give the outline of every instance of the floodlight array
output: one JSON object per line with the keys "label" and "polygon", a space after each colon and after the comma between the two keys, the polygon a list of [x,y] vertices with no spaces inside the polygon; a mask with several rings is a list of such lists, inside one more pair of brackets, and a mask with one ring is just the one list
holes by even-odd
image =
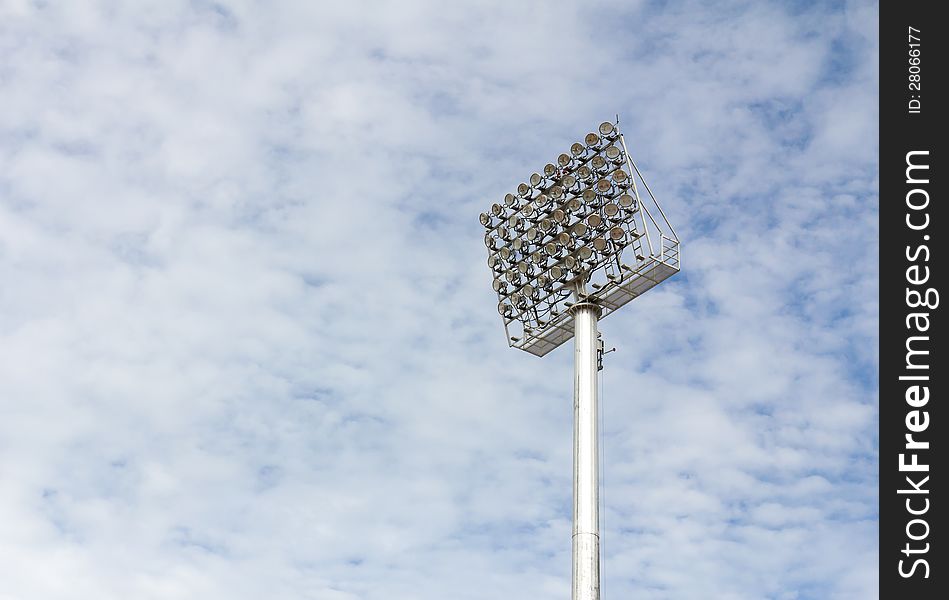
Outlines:
{"label": "floodlight array", "polygon": [[594,273],[605,275],[605,286],[624,280],[624,271],[637,272],[654,253],[650,242],[645,250],[641,238],[648,233],[648,224],[640,214],[641,204],[633,174],[634,165],[629,159],[617,125],[605,121],[599,127],[542,168],[479,216],[485,229],[485,244],[488,250],[488,264],[493,276],[493,287],[498,296],[498,310],[510,335],[510,325],[520,323],[521,337],[509,337],[510,343],[541,356],[563,341],[528,349],[527,342],[552,326],[562,326],[566,319],[564,312],[572,294],[580,296]]}

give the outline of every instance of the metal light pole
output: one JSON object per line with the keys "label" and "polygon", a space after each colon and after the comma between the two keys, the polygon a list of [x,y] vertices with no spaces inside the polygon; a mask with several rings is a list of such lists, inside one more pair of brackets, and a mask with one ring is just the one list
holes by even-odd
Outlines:
{"label": "metal light pole", "polygon": [[602,311],[597,305],[587,302],[581,302],[571,307],[575,325],[574,457],[573,501],[574,505],[572,551],[573,559],[572,576],[573,586],[572,599],[577,600],[598,600],[600,596],[599,487],[598,425],[597,354],[597,321]]}
{"label": "metal light pole", "polygon": [[[590,133],[551,163],[523,183],[480,216],[489,253],[488,259],[509,345],[542,357],[571,338],[575,338],[572,581],[572,600],[600,600],[600,567],[598,417],[597,375],[602,358],[597,329],[598,321],[681,270],[679,240],[636,165],[632,161],[617,123],[603,122],[596,133]],[[644,186],[655,214],[637,193],[636,177]]]}

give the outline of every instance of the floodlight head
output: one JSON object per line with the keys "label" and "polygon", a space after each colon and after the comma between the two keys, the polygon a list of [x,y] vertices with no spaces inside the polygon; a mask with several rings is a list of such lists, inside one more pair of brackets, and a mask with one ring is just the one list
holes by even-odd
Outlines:
{"label": "floodlight head", "polygon": [[[489,253],[488,264],[499,301],[498,307],[511,345],[541,357],[573,336],[574,312],[566,309],[571,296],[576,304],[596,304],[603,318],[680,270],[679,240],[628,153],[617,124],[605,122],[536,173],[478,218],[486,230],[485,243]],[[637,180],[648,194],[649,205],[639,193]]]}

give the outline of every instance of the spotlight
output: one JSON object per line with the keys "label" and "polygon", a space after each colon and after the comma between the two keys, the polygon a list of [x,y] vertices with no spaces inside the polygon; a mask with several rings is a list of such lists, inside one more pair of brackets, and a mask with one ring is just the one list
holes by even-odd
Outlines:
{"label": "spotlight", "polygon": [[559,250],[556,243],[553,242],[549,242],[544,245],[544,251],[548,256],[553,257],[557,256],[559,254]]}
{"label": "spotlight", "polygon": [[524,242],[523,238],[519,237],[518,237],[513,240],[511,245],[515,251],[521,251],[523,246]]}
{"label": "spotlight", "polygon": [[560,281],[564,278],[566,274],[563,268],[556,265],[551,267],[549,271],[549,276],[552,281]]}
{"label": "spotlight", "polygon": [[621,169],[618,169],[613,172],[612,176],[615,183],[621,184],[627,181],[628,177],[627,173]]}
{"label": "spotlight", "polygon": [[530,185],[533,187],[539,187],[543,180],[543,177],[537,173],[532,173],[529,179]]}
{"label": "spotlight", "polygon": [[550,201],[550,197],[545,194],[539,194],[534,200],[534,202],[539,209],[544,209],[548,205]]}
{"label": "spotlight", "polygon": [[551,230],[554,226],[554,221],[549,218],[545,218],[540,221],[539,227],[542,231],[547,232]]}
{"label": "spotlight", "polygon": [[525,217],[530,218],[534,214],[535,210],[531,203],[527,203],[521,210],[521,212]]}
{"label": "spotlight", "polygon": [[612,136],[615,132],[615,128],[613,124],[609,122],[604,122],[599,125],[598,131],[602,136],[607,137]]}
{"label": "spotlight", "polygon": [[555,209],[551,214],[551,218],[557,223],[561,224],[566,221],[566,212],[562,209]]}
{"label": "spotlight", "polygon": [[602,155],[598,154],[591,159],[590,164],[593,169],[601,173],[605,171],[607,166],[606,160],[604,159]]}
{"label": "spotlight", "polygon": [[557,185],[551,187],[548,191],[551,198],[555,200],[560,199],[563,195],[563,188]]}
{"label": "spotlight", "polygon": [[511,249],[506,246],[498,249],[498,255],[502,261],[506,261],[510,259],[511,255]]}
{"label": "spotlight", "polygon": [[490,227],[491,225],[491,217],[486,213],[481,213],[479,217],[481,224],[485,227]]}
{"label": "spotlight", "polygon": [[517,203],[516,197],[513,194],[507,193],[504,198],[504,203],[506,207],[510,208],[514,207]]}
{"label": "spotlight", "polygon": [[578,222],[572,226],[571,230],[574,236],[583,238],[587,234],[588,230],[587,225],[582,222]]}
{"label": "spotlight", "polygon": [[567,232],[561,232],[556,236],[556,240],[559,245],[563,247],[569,247],[572,243],[572,239],[571,235]]}
{"label": "spotlight", "polygon": [[493,289],[497,292],[503,294],[506,290],[506,284],[503,280],[496,278],[493,282]]}
{"label": "spotlight", "polygon": [[595,201],[597,197],[596,193],[593,189],[587,188],[582,192],[581,196],[584,202],[591,204]]}
{"label": "spotlight", "polygon": [[508,301],[502,300],[498,306],[499,313],[504,317],[510,317],[513,312],[513,308]]}
{"label": "spotlight", "polygon": [[572,256],[566,256],[563,261],[564,266],[570,271],[572,271],[576,269],[578,265],[578,262],[576,258]]}
{"label": "spotlight", "polygon": [[593,250],[587,246],[581,246],[578,251],[578,255],[581,260],[586,261],[590,260],[593,254]]}
{"label": "spotlight", "polygon": [[576,171],[577,176],[581,181],[585,181],[589,180],[592,176],[592,172],[590,168],[586,165],[581,165]]}
{"label": "spotlight", "polygon": [[603,223],[603,219],[598,214],[594,213],[587,218],[587,224],[590,228],[595,229],[599,229]]}
{"label": "spotlight", "polygon": [[572,157],[569,154],[563,153],[558,156],[558,163],[561,167],[566,169],[570,166],[573,161]]}
{"label": "spotlight", "polygon": [[612,185],[610,181],[606,179],[600,179],[596,184],[596,191],[601,194],[606,194],[612,189]]}
{"label": "spotlight", "polygon": [[620,245],[624,240],[625,236],[625,231],[622,227],[616,226],[610,229],[609,234],[610,240]]}
{"label": "spotlight", "polygon": [[562,187],[567,190],[573,188],[576,184],[576,177],[569,175],[564,176],[561,182]]}
{"label": "spotlight", "polygon": [[622,160],[622,151],[618,147],[614,146],[609,146],[604,152],[607,158],[612,162],[617,163]]}
{"label": "spotlight", "polygon": [[618,205],[611,203],[607,203],[603,208],[604,213],[608,219],[612,220],[618,216],[620,211]]}
{"label": "spotlight", "polygon": [[582,204],[579,199],[574,197],[569,200],[566,205],[567,210],[574,214],[578,213],[582,208]]}
{"label": "spotlight", "polygon": [[491,207],[491,214],[496,217],[500,216],[503,212],[503,208],[500,204],[494,203]]}
{"label": "spotlight", "polygon": [[525,233],[524,237],[527,241],[532,242],[536,241],[540,235],[539,229],[532,227],[527,229]]}
{"label": "spotlight", "polygon": [[578,157],[585,152],[585,148],[583,144],[577,143],[572,144],[570,149],[571,153],[574,157]]}
{"label": "spotlight", "polygon": [[493,250],[497,249],[497,241],[495,237],[490,233],[485,235],[485,245],[489,250]]}
{"label": "spotlight", "polygon": [[523,198],[529,198],[531,191],[531,189],[529,185],[525,183],[520,183],[517,188],[517,195]]}
{"label": "spotlight", "polygon": [[624,194],[619,197],[617,201],[619,205],[623,208],[628,209],[633,207],[635,203],[634,197],[628,194]]}
{"label": "spotlight", "polygon": [[556,166],[548,162],[544,167],[543,171],[545,176],[549,178],[555,176],[558,170]]}
{"label": "spotlight", "polygon": [[585,145],[590,148],[596,148],[600,143],[600,138],[596,134],[591,132],[586,135],[584,139]]}
{"label": "spotlight", "polygon": [[593,248],[598,252],[604,252],[607,248],[607,242],[603,237],[598,237],[593,239],[592,244]]}

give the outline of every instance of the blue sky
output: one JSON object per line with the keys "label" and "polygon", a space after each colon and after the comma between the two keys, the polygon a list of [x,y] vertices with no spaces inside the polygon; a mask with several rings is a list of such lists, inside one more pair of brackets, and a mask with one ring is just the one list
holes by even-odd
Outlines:
{"label": "blue sky", "polygon": [[605,469],[604,598],[793,600],[877,597],[877,8],[875,3],[657,2],[228,2],[0,2],[0,471],[0,599],[68,598],[422,600],[500,597],[562,598],[570,592],[571,353],[563,348],[541,360],[505,346],[477,214],[598,124],[618,113],[631,151],[683,241],[683,272],[600,324],[611,353],[604,373]]}

